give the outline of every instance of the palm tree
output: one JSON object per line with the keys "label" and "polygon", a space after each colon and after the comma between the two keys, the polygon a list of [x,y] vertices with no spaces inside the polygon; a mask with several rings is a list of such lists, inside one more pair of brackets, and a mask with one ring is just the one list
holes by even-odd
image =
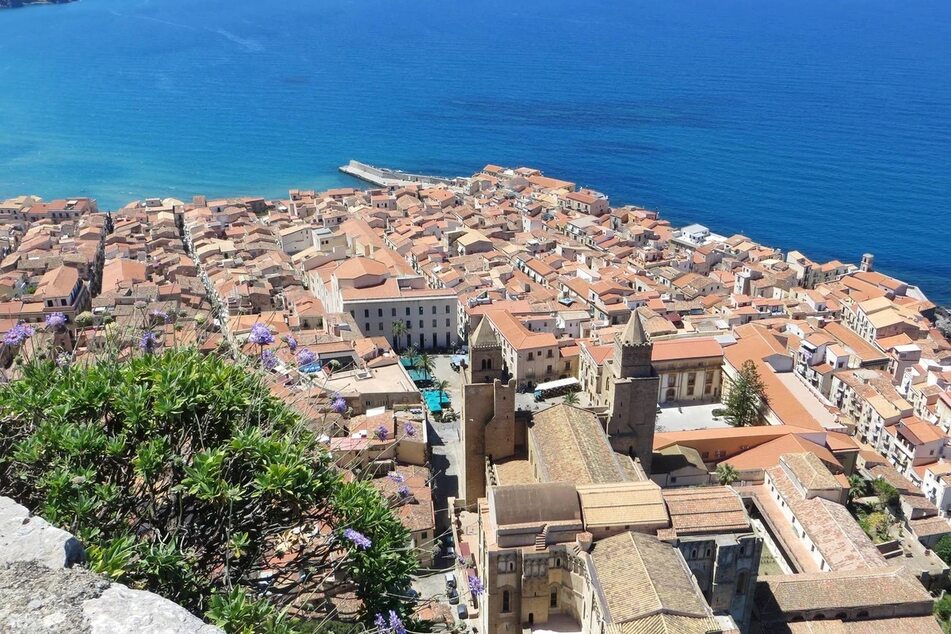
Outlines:
{"label": "palm tree", "polygon": [[433,387],[438,391],[439,399],[439,403],[442,407],[445,392],[449,386],[449,382],[445,380],[438,380],[434,382]]}
{"label": "palm tree", "polygon": [[864,478],[859,473],[855,473],[848,477],[849,482],[848,501],[852,502],[855,498],[863,496],[865,492],[867,484]]}
{"label": "palm tree", "polygon": [[421,371],[424,372],[426,377],[431,379],[434,376],[435,364],[434,360],[426,353],[422,353],[417,357],[416,364],[417,368]]}
{"label": "palm tree", "polygon": [[716,469],[716,477],[720,485],[729,485],[739,480],[739,476],[734,467],[728,463],[724,462],[719,464]]}
{"label": "palm tree", "polygon": [[563,403],[567,405],[577,406],[579,402],[579,398],[577,392],[568,392],[563,398]]}
{"label": "palm tree", "polygon": [[407,333],[405,321],[399,320],[392,323],[392,330],[394,346],[399,353],[400,341],[403,335]]}

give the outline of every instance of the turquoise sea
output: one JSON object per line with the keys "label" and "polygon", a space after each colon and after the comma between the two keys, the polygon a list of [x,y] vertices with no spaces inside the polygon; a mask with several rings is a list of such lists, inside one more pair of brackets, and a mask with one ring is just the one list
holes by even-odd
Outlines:
{"label": "turquoise sea", "polygon": [[468,175],[488,162],[536,167],[610,193],[614,201],[654,206],[675,223],[700,222],[722,232],[740,232],[783,248],[800,248],[813,257],[857,261],[865,250],[873,252],[879,269],[920,285],[936,300],[951,303],[951,3],[946,0],[587,0],[412,0],[84,0],[73,4],[0,11],[0,198],[30,192],[45,196],[92,195],[107,209],[142,196],[248,193],[277,196],[291,187],[325,187],[352,182],[335,170],[350,158],[411,170]]}

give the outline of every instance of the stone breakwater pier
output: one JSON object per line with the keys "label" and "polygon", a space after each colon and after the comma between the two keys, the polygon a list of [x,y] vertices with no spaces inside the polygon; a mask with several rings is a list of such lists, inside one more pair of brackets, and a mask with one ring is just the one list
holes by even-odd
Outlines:
{"label": "stone breakwater pier", "polygon": [[458,186],[464,184],[469,180],[463,177],[450,178],[428,175],[415,174],[393,169],[377,167],[354,160],[350,160],[349,163],[338,168],[342,172],[371,184],[382,187],[400,187],[412,184],[439,186]]}

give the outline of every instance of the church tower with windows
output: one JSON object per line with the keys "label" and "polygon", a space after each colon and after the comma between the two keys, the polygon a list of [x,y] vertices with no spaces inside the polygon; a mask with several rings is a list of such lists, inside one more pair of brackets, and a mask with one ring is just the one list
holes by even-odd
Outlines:
{"label": "church tower with windows", "polygon": [[615,337],[613,372],[610,382],[609,407],[606,431],[615,450],[638,458],[646,473],[650,473],[657,405],[659,378],[653,370],[651,359],[653,346],[644,330],[639,313],[634,311],[624,331]]}
{"label": "church tower with windows", "polygon": [[501,379],[504,371],[504,364],[500,342],[489,324],[488,319],[483,318],[472,333],[469,341],[470,355],[470,364],[466,371],[467,383],[491,383],[496,379]]}
{"label": "church tower with windows", "polygon": [[501,346],[487,319],[483,318],[469,337],[469,363],[462,388],[461,435],[463,450],[459,497],[469,506],[476,505],[479,498],[486,496],[486,472],[487,460],[509,458],[516,454],[518,439],[515,416],[515,382],[513,378],[504,384],[502,380],[505,373]]}

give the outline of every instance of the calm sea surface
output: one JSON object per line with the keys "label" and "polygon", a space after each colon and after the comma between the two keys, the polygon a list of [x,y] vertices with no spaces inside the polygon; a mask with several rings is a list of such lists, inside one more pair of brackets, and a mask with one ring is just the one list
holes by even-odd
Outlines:
{"label": "calm sea surface", "polygon": [[77,3],[0,12],[0,198],[30,192],[44,196],[91,195],[106,209],[143,196],[244,193],[277,196],[291,187],[324,187],[353,182],[335,170],[350,158],[411,170],[466,176],[488,162],[532,166],[604,191],[616,201],[654,206],[675,223],[697,221],[721,232],[743,232],[765,243],[804,250],[811,257],[857,261],[865,250],[873,252],[879,269],[918,284],[935,300],[951,303],[951,3],[947,0],[682,0],[565,2],[557,0],[83,0]]}

